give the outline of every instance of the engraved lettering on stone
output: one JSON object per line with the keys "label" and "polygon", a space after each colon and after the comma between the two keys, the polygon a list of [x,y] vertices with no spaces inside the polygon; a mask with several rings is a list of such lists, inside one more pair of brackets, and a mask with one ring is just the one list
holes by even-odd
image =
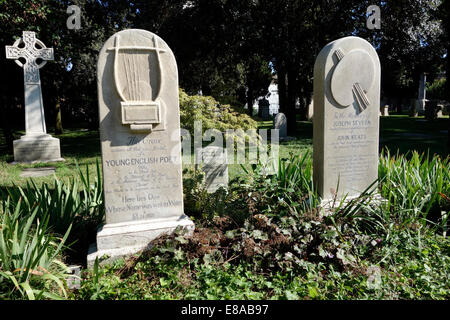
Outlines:
{"label": "engraved lettering on stone", "polygon": [[97,76],[98,88],[100,131],[102,154],[106,223],[97,233],[97,246],[93,246],[88,257],[88,265],[92,265],[96,257],[108,256],[112,259],[145,249],[151,240],[163,233],[170,232],[179,226],[192,230],[194,226],[183,210],[183,196],[180,135],[172,139],[173,132],[179,132],[180,124],[177,67],[175,57],[166,43],[156,35],[148,31],[131,29],[118,32],[107,40],[99,55]]}

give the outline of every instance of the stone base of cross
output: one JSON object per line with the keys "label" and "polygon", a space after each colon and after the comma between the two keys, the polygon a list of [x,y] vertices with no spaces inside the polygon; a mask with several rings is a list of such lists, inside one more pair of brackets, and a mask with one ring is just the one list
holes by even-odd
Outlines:
{"label": "stone base of cross", "polygon": [[32,163],[51,162],[66,161],[61,157],[60,146],[60,140],[48,134],[44,134],[40,135],[26,135],[17,140],[14,140],[13,144],[14,150],[14,162],[11,164],[22,163]]}

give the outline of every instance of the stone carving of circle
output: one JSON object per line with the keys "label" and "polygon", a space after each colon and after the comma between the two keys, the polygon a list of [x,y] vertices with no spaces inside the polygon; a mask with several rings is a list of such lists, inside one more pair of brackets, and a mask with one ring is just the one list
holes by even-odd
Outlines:
{"label": "stone carving of circle", "polygon": [[362,88],[366,93],[370,90],[374,83],[375,77],[375,64],[369,54],[363,50],[356,49],[349,52],[340,60],[334,70],[331,80],[331,90],[334,100],[340,105],[345,107],[349,106],[354,102],[354,98],[352,89],[354,84],[359,83]]}
{"label": "stone carving of circle", "polygon": [[[35,39],[35,42],[31,48],[28,48],[23,40],[24,39],[18,39],[13,43],[13,47],[16,47],[18,51],[19,50],[25,53],[26,57],[27,63],[34,63],[38,69],[42,68],[47,62],[46,60],[42,60],[41,64],[36,64],[35,62],[37,58],[41,58],[39,55],[39,50],[46,49],[46,47],[42,41],[38,39]],[[25,65],[18,60],[20,59],[15,59],[14,61],[18,66],[22,67]],[[25,48],[20,48],[19,46],[21,43],[25,44]],[[35,46],[36,42],[41,48],[42,49],[36,49]]]}

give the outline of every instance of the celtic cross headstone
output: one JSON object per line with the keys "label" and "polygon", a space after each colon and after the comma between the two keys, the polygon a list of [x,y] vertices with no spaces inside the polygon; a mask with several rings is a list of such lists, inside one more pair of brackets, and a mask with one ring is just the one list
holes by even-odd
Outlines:
{"label": "celtic cross headstone", "polygon": [[15,162],[39,162],[62,161],[60,153],[60,146],[59,139],[54,138],[47,134],[45,120],[39,69],[43,67],[48,61],[54,59],[53,48],[46,48],[42,41],[37,39],[34,32],[30,31],[24,31],[22,37],[14,42],[13,46],[6,46],[6,58],[14,60],[19,66],[23,68],[24,77],[25,117],[25,128],[26,134],[19,139],[14,141],[14,158]]}

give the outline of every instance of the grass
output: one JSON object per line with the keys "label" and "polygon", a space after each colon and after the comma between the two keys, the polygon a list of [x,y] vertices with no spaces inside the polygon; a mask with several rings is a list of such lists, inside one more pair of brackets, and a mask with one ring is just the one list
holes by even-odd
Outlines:
{"label": "grass", "polygon": [[[430,220],[431,208],[435,207],[444,213],[450,209],[449,188],[449,162],[436,157],[430,159],[413,152],[411,161],[402,156],[394,157],[382,155],[379,168],[380,176],[389,175],[381,186],[381,192],[386,201],[369,203],[370,193],[344,205],[339,205],[327,216],[320,215],[314,202],[314,192],[309,188],[312,174],[310,156],[279,160],[279,174],[266,176],[256,167],[244,184],[230,186],[230,196],[222,200],[220,193],[209,195],[213,202],[224,201],[224,209],[212,216],[207,213],[196,220],[196,228],[192,236],[185,237],[178,233],[155,240],[151,251],[117,262],[113,265],[85,272],[81,289],[73,295],[75,299],[392,299],[446,299],[450,297],[448,273],[450,272],[449,239],[441,234],[446,221]],[[244,220],[236,220],[238,215],[245,216]],[[187,215],[193,213],[187,208]]]}
{"label": "grass", "polygon": [[[7,163],[13,161],[13,157],[5,148],[3,137],[0,133],[0,187],[14,185],[25,186],[28,178],[19,177],[23,168],[50,166],[56,167],[56,177],[66,179],[77,175],[76,163],[83,167],[88,164],[90,170],[91,178],[95,179],[96,158],[101,157],[99,132],[73,128],[56,137],[60,139],[61,145],[61,152],[66,161],[58,163],[27,165],[11,165]],[[450,153],[447,147],[447,143],[448,117],[438,119],[432,122],[426,121],[423,117],[411,118],[406,115],[394,115],[380,118],[380,150],[387,149],[393,154],[406,154],[414,150],[424,153],[436,154],[443,158],[447,157]],[[312,152],[313,127],[311,122],[303,121],[297,121],[296,140],[280,143],[280,156],[287,159],[290,154],[303,154],[308,151]],[[229,172],[230,180],[245,173],[239,164],[229,165]],[[54,182],[53,176],[46,177],[38,177],[33,179],[37,184]],[[259,129],[272,129],[272,121],[260,121],[258,125]],[[23,132],[17,131],[14,136],[18,139]]]}
{"label": "grass", "polygon": [[[311,185],[312,123],[300,121],[295,140],[281,144],[278,175],[267,176],[256,166],[249,170],[238,165],[230,166],[230,178],[242,177],[241,181],[232,182],[228,193],[207,194],[185,176],[185,213],[195,219],[196,229],[192,238],[181,237],[177,234],[155,240],[154,250],[140,256],[135,256],[111,266],[84,272],[81,290],[70,292],[69,297],[75,299],[422,299],[448,299],[450,284],[448,279],[450,243],[445,236],[449,207],[449,160],[443,133],[447,119],[440,119],[432,124],[403,117],[382,118],[381,138],[387,150],[379,162],[380,190],[386,202],[370,203],[368,194],[347,204],[339,204],[331,216],[321,216],[317,208],[317,195]],[[1,257],[0,296],[7,298],[55,298],[65,277],[63,268],[55,271],[57,279],[42,271],[26,274],[27,270],[49,269],[60,259],[53,260],[60,249],[45,254],[52,259],[38,264],[36,259],[28,260],[29,253],[38,252],[40,246],[32,246],[46,237],[47,247],[55,247],[52,232],[59,229],[59,236],[72,224],[72,230],[66,242],[78,239],[77,246],[63,252],[65,258],[70,251],[77,251],[79,255],[71,254],[74,259],[86,257],[85,249],[95,239],[85,235],[87,229],[95,230],[88,217],[96,217],[102,208],[101,185],[94,182],[99,173],[95,164],[101,153],[98,132],[71,130],[60,136],[65,163],[56,163],[58,183],[54,177],[34,178],[35,184],[19,176],[21,168],[30,166],[13,166],[6,163],[12,158],[4,154],[1,159],[0,184],[9,198],[2,196],[3,208]],[[409,143],[441,157],[421,156],[403,148]],[[424,135],[441,143],[420,145],[413,142]],[[89,169],[78,182],[72,180],[80,175],[76,163]],[[42,220],[52,228],[39,232]],[[271,128],[271,121],[259,123],[260,128]],[[397,135],[408,132],[410,125],[415,130],[408,135]],[[16,219],[21,212],[28,219]],[[7,188],[14,184],[24,187]],[[399,153],[394,158],[389,152]]]}
{"label": "grass", "polygon": [[449,125],[449,120],[448,116],[431,121],[428,121],[423,117],[412,118],[406,115],[395,115],[387,117],[382,117],[380,124],[380,148],[386,148],[390,150],[391,154],[396,154],[397,150],[401,154],[405,154],[414,149],[420,153],[430,153],[430,155],[436,154],[444,158],[450,154],[450,150],[448,150],[447,144]]}
{"label": "grass", "polygon": [[[20,177],[23,168],[44,167],[56,167],[55,175],[59,178],[65,180],[78,175],[77,165],[84,167],[88,164],[91,177],[94,180],[96,172],[96,159],[101,157],[99,131],[88,131],[85,129],[72,129],[66,130],[64,134],[54,136],[60,139],[62,157],[66,160],[65,162],[47,163],[34,164],[30,165],[26,164],[10,165],[9,162],[13,161],[13,155],[8,153],[4,143],[3,135],[0,135],[0,187],[15,185],[25,187],[29,178]],[[46,183],[53,184],[54,180],[53,175],[43,177],[36,177],[32,179],[38,184]],[[19,138],[23,132],[16,132],[15,138]]]}

